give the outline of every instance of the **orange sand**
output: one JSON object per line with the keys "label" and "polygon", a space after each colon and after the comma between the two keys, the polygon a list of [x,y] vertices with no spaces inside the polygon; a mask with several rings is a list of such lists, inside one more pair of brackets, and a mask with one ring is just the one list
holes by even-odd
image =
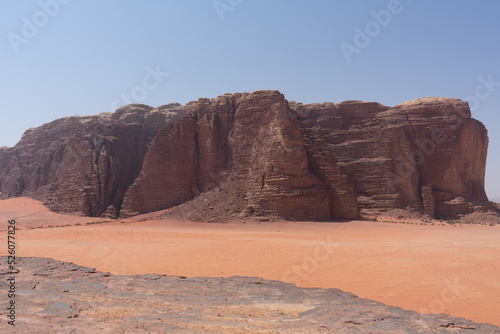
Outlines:
{"label": "orange sand", "polygon": [[[17,199],[0,202],[0,246],[0,255],[7,255],[5,224],[7,220],[36,212],[24,218],[17,218],[17,256],[47,257],[79,264],[118,274],[140,274],[153,273],[190,276],[257,276],[269,279],[291,282],[303,287],[338,288],[360,296],[424,313],[448,313],[454,316],[500,325],[500,226],[430,226],[368,222],[330,223],[314,223],[306,222],[209,224],[170,220],[137,222],[131,220],[85,226],[86,222],[99,220],[51,213],[32,200]],[[42,225],[73,224],[80,223],[85,225],[53,228],[28,229],[27,226],[35,226],[38,215]]]}

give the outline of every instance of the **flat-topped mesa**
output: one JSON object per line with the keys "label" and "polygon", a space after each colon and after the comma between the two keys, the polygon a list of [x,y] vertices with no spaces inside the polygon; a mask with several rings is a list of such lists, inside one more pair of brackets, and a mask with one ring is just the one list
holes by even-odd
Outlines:
{"label": "flat-topped mesa", "polygon": [[454,98],[423,98],[388,107],[375,102],[347,101],[336,104],[330,102],[310,104],[288,102],[279,91],[266,90],[249,93],[226,94],[213,99],[201,98],[185,105],[171,104],[157,108],[136,104],[119,108],[116,112],[89,117],[62,119],[28,131],[16,148],[0,148],[0,190],[4,197],[25,195],[44,200],[53,210],[81,212],[88,215],[122,215],[127,216],[169,208],[189,202],[181,207],[196,219],[205,220],[212,215],[224,218],[272,215],[295,220],[322,220],[368,218],[395,209],[409,210],[439,218],[457,217],[480,210],[497,215],[498,208],[488,203],[484,189],[485,167],[488,142],[487,132],[482,123],[471,118],[468,103]]}
{"label": "flat-topped mesa", "polygon": [[179,105],[170,105],[158,108],[137,104],[120,107],[115,113],[105,113],[94,116],[76,116],[63,118],[30,130],[26,131],[19,143],[14,147],[0,152],[0,188],[3,198],[22,196],[28,196],[42,201],[55,211],[64,212],[76,212],[91,216],[99,216],[109,209],[109,215],[117,215],[126,190],[139,174],[147,148],[159,129],[165,126],[167,122],[179,118],[183,107]]}

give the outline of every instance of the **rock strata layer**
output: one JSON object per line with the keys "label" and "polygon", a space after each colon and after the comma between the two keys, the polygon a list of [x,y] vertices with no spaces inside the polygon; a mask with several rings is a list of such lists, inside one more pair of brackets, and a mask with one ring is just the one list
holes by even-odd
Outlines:
{"label": "rock strata layer", "polygon": [[[426,315],[370,300],[359,298],[353,294],[336,289],[299,288],[291,284],[251,277],[211,278],[194,278],[160,275],[119,276],[64,262],[41,258],[19,258],[17,265],[19,271],[16,275],[16,315],[15,328],[7,325],[7,308],[1,307],[0,316],[4,319],[2,329],[14,333],[181,333],[478,333],[500,333],[500,328],[492,325],[475,323],[469,320],[449,316],[444,314]],[[0,290],[7,291],[9,273],[0,271]],[[0,257],[2,263],[6,263],[7,257]]]}
{"label": "rock strata layer", "polygon": [[157,108],[140,105],[123,106],[116,113],[84,118],[66,118],[27,132],[16,147],[0,149],[0,188],[3,198],[24,195],[43,200],[54,210],[79,212],[89,215],[127,216],[170,208],[189,202],[184,208],[200,213],[195,218],[204,219],[203,211],[227,217],[270,216],[300,220],[336,220],[370,218],[394,210],[413,211],[424,216],[443,219],[464,217],[479,212],[499,218],[499,209],[488,201],[484,188],[488,135],[483,124],[472,118],[467,102],[452,98],[422,98],[391,107],[372,102],[350,101],[339,103],[305,104],[288,101],[277,91],[259,91],[251,93],[226,94],[213,99],[203,98],[182,106],[175,104]]}

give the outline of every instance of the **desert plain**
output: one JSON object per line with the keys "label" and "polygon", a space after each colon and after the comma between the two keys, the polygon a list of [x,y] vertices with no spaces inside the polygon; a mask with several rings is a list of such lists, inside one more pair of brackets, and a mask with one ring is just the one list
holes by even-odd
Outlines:
{"label": "desert plain", "polygon": [[[358,296],[422,313],[445,313],[479,322],[500,325],[500,270],[498,260],[500,256],[500,226],[450,223],[435,220],[428,224],[417,220],[397,220],[330,222],[249,221],[237,220],[224,223],[195,222],[157,212],[126,219],[110,220],[52,213],[39,202],[25,197],[0,201],[0,244],[7,245],[7,221],[14,218],[17,223],[17,257],[45,257],[73,263],[118,275],[155,274],[180,275],[190,277],[216,277],[253,276],[292,283],[300,287],[336,288],[353,293]],[[7,246],[0,248],[0,256],[7,255]]]}

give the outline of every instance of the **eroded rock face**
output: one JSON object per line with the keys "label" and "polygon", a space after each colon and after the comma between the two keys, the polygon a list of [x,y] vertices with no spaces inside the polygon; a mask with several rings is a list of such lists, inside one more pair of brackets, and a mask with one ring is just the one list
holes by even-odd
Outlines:
{"label": "eroded rock face", "polygon": [[[355,219],[360,214],[366,218],[393,209],[409,209],[433,217],[449,217],[474,212],[479,204],[482,210],[489,206],[484,189],[485,164],[488,141],[486,129],[481,123],[471,118],[468,104],[458,99],[424,98],[407,102],[392,108],[371,102],[348,101],[337,104],[329,103],[305,105],[288,101],[277,91],[261,91],[247,94],[225,95],[212,100],[201,99],[186,106],[186,115],[181,122],[160,132],[146,159],[143,171],[127,194],[123,213],[134,214],[162,209],[181,204],[224,182],[220,175],[230,175],[247,183],[244,190],[240,189],[247,204],[246,213],[271,214],[298,220]],[[220,204],[220,199],[213,194],[202,201]],[[214,209],[201,201],[191,209]],[[228,192],[228,196],[236,196],[236,192]]]}
{"label": "eroded rock face", "polygon": [[[452,98],[424,98],[389,107],[373,102],[347,101],[340,103],[304,104],[287,101],[279,91],[259,91],[251,93],[226,94],[213,99],[202,98],[183,107],[183,117],[172,123],[181,112],[181,105],[175,104],[154,109],[143,105],[132,105],[118,109],[116,113],[80,118],[65,118],[27,132],[16,148],[0,149],[0,185],[3,197],[26,195],[43,200],[54,210],[81,212],[88,215],[132,215],[170,208],[191,201],[185,210],[216,213],[225,216],[274,215],[288,219],[313,220],[372,218],[380,213],[397,209],[411,210],[431,217],[446,218],[478,212],[498,212],[498,208],[488,202],[484,189],[485,166],[488,142],[487,132],[483,124],[471,118],[468,103]],[[201,213],[196,219],[205,219]]]}
{"label": "eroded rock face", "polygon": [[106,113],[95,116],[62,118],[35,129],[27,130],[18,144],[12,148],[6,148],[0,151],[0,187],[3,198],[19,196],[28,196],[42,201],[55,211],[64,212],[76,212],[91,216],[98,216],[107,211],[111,215],[118,214],[126,190],[139,174],[148,146],[160,128],[164,127],[168,121],[178,119],[182,110],[182,106],[175,104],[154,108],[145,105],[133,104],[119,108],[115,113]]}
{"label": "eroded rock face", "polygon": [[[334,196],[349,195],[354,199],[352,189],[335,165],[335,161],[331,156],[328,164],[317,162],[312,169],[313,159],[309,158],[315,154],[313,140],[307,137],[295,112],[290,109],[282,94],[276,91],[259,91],[259,92],[221,96],[213,100],[203,99],[186,105],[184,118],[160,131],[146,156],[142,172],[125,197],[122,214],[129,215],[162,209],[181,204],[212,188],[217,187],[231,176],[231,182],[245,182],[243,194],[230,193],[227,197],[241,195],[246,198],[247,212],[263,215],[273,214],[290,219],[304,219],[325,220],[335,218],[353,219],[358,217],[357,203],[352,199],[350,210],[333,210]],[[223,187],[232,187],[226,183]]]}
{"label": "eroded rock face", "polygon": [[[455,213],[469,213],[474,210],[467,209],[467,207],[473,207],[473,203],[487,202],[487,197],[484,190],[485,170],[485,165],[488,143],[487,131],[483,124],[471,117],[468,104],[458,99],[426,98],[408,102],[393,108],[406,114],[414,130],[414,140],[416,147],[414,155],[419,177],[420,184],[429,186],[437,193],[433,196],[436,202],[436,216],[445,216]],[[442,202],[457,200],[458,196],[462,198],[461,202],[473,202],[470,204],[453,207]]]}
{"label": "eroded rock face", "polygon": [[348,182],[353,186],[362,215],[373,209],[401,208],[412,207],[416,209],[421,209],[421,200],[418,189],[418,175],[414,166],[409,166],[410,172],[407,178],[402,178],[398,184],[398,190],[390,182],[390,173],[397,169],[399,156],[411,151],[412,139],[411,135],[412,129],[404,114],[377,103],[353,101],[348,101],[338,104],[329,103],[305,105],[292,103],[292,107],[299,115],[305,127],[309,129],[316,128],[320,135],[326,142],[333,155],[337,160],[341,173],[347,176]]}
{"label": "eroded rock face", "polygon": [[354,187],[362,215],[366,215],[396,208],[407,208],[425,213],[433,217],[446,217],[469,213],[475,210],[475,205],[490,206],[484,189],[485,166],[488,142],[487,132],[483,124],[471,118],[468,104],[458,99],[450,98],[422,98],[390,108],[379,104],[355,101],[348,101],[338,104],[325,103],[305,105],[298,103],[291,104],[300,116],[305,128],[318,128],[338,162],[339,166]]}

